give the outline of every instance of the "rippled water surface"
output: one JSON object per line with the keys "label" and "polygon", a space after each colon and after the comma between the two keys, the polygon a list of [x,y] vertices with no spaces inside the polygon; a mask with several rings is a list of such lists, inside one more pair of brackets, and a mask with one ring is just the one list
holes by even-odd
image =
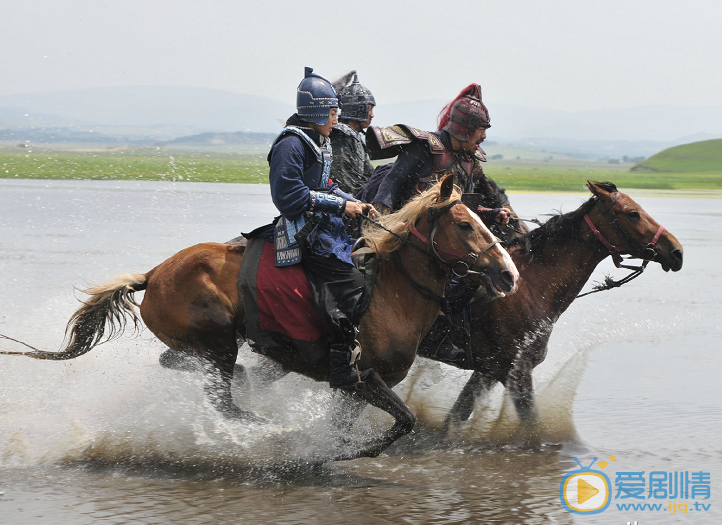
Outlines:
{"label": "rippled water surface", "polygon": [[[722,444],[720,317],[722,302],[722,199],[668,198],[630,192],[638,202],[680,239],[686,251],[682,272],[666,273],[653,264],[642,277],[621,288],[577,300],[557,323],[547,360],[535,370],[544,445],[535,449],[522,448],[513,411],[500,386],[476,409],[470,421],[444,434],[443,419],[469,374],[421,359],[397,390],[419,415],[418,429],[378,458],[316,465],[308,463],[342,442],[329,417],[336,398],[327,388],[292,374],[269,386],[253,377],[235,388],[236,399],[274,422],[269,425],[247,425],[218,418],[203,399],[200,375],[161,369],[157,360],[163,346],[147,331],[122,337],[72,361],[54,363],[0,355],[0,524],[182,523],[419,523],[719,523],[722,518]],[[118,272],[143,273],[180,249],[201,241],[224,241],[271,220],[274,214],[267,187],[217,184],[0,180],[0,332],[46,350],[59,349],[67,320],[78,305],[74,288],[107,281]],[[664,511],[620,511],[613,505],[597,516],[574,516],[561,507],[558,488],[563,475],[577,467],[574,456],[587,466],[596,455],[614,484],[617,471],[703,471],[711,474],[710,510],[671,515],[665,499],[644,501],[664,504]],[[574,210],[587,196],[514,194],[511,202],[522,216]],[[350,438],[358,441],[390,424],[387,415],[368,408]],[[591,280],[601,280],[606,272],[623,275],[605,260]],[[264,364],[244,347],[239,358],[246,365]],[[0,348],[20,350],[16,343],[0,340]]]}

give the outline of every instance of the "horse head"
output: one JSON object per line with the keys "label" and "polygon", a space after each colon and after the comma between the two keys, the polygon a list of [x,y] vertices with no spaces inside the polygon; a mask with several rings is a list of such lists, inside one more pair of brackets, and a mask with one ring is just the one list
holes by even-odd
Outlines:
{"label": "horse head", "polygon": [[452,175],[446,175],[436,187],[429,190],[437,193],[436,202],[429,210],[425,227],[429,232],[429,250],[443,269],[459,277],[467,277],[477,284],[485,287],[488,297],[497,298],[514,293],[517,289],[519,273],[507,251],[501,246],[500,242],[481,220],[478,215],[460,201],[461,195],[454,187],[454,179]]}
{"label": "horse head", "polygon": [[597,205],[586,214],[585,219],[594,234],[609,251],[615,259],[615,264],[619,265],[621,254],[627,254],[645,261],[653,261],[659,263],[665,271],[679,271],[683,264],[683,248],[680,242],[668,231],[651,217],[642,207],[626,194],[619,192],[614,184],[607,182],[588,182],[587,187],[597,199]]}

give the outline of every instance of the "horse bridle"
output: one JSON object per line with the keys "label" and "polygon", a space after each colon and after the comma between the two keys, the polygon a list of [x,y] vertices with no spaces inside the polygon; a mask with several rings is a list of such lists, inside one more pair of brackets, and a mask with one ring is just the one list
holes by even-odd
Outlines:
{"label": "horse bridle", "polygon": [[[464,254],[454,251],[436,247],[436,243],[433,239],[438,225],[438,219],[461,201],[457,199],[439,208],[433,208],[428,210],[431,228],[428,239],[416,229],[413,224],[407,224],[409,231],[426,245],[427,249],[425,250],[407,239],[388,229],[378,222],[363,215],[361,217],[396,237],[402,242],[419,251],[431,256],[439,266],[448,276],[455,275],[460,278],[469,275],[482,275],[482,273],[471,270],[471,266],[476,263],[479,257],[501,241],[498,238],[478,253],[471,252]],[[404,266],[396,250],[391,256],[395,264],[410,283],[422,296],[444,303],[445,298],[436,294],[428,288],[415,280]],[[440,256],[439,252],[459,258],[457,261],[446,261]],[[467,269],[462,273],[458,273],[454,267],[458,265],[462,265]]]}
{"label": "horse bridle", "polygon": [[[664,225],[660,225],[652,240],[646,245],[637,240],[614,216],[611,211],[621,194],[617,191],[610,204],[605,207],[599,199],[596,204],[608,222],[616,233],[630,243],[632,247],[626,249],[613,244],[607,239],[602,234],[592,221],[588,214],[584,214],[584,219],[592,232],[608,251],[611,256],[616,267],[632,270],[627,276],[617,281],[607,276],[604,284],[597,285],[594,290],[577,296],[577,298],[621,286],[641,275],[648,265],[657,256],[654,248],[665,229]],[[622,256],[625,252],[630,254],[632,258],[640,258],[643,262],[638,266],[623,264],[624,260]]]}
{"label": "horse bridle", "polygon": [[[612,207],[615,205],[621,193],[617,192],[609,205],[605,207],[599,199],[596,204],[615,232],[632,245],[626,249],[615,245],[605,238],[594,224],[588,214],[584,214],[585,221],[599,241],[607,248],[612,257],[616,267],[637,270],[643,269],[649,261],[653,260],[656,256],[654,248],[661,235],[666,229],[661,224],[650,242],[645,245],[636,239],[614,216],[611,212]],[[642,259],[643,263],[641,266],[633,266],[621,264],[624,260],[621,254],[626,252],[630,253],[632,257]]]}
{"label": "horse bridle", "polygon": [[[428,238],[422,234],[410,222],[407,226],[411,233],[427,246],[427,253],[430,254],[444,272],[448,275],[454,275],[461,278],[470,275],[481,275],[481,273],[470,269],[477,261],[479,257],[501,242],[499,239],[493,241],[478,253],[470,252],[465,254],[451,250],[438,247],[434,239],[438,224],[438,219],[447,212],[454,206],[462,202],[459,200],[455,200],[440,208],[433,208],[428,210],[430,226],[430,232]],[[442,258],[438,252],[458,258],[454,261],[449,261]],[[463,273],[459,273],[455,268],[460,265],[464,267]]]}

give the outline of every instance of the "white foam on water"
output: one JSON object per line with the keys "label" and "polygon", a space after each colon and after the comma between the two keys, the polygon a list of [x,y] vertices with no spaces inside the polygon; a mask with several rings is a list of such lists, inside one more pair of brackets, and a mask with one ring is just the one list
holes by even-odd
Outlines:
{"label": "white foam on water", "polygon": [[[357,447],[367,439],[380,434],[392,424],[391,418],[379,409],[368,408],[348,436],[332,425],[332,413],[338,399],[326,385],[291,374],[269,386],[237,385],[233,392],[239,405],[271,420],[269,424],[253,424],[225,419],[213,409],[203,395],[202,374],[163,369],[157,360],[164,347],[146,330],[138,337],[124,336],[74,360],[56,362],[3,356],[0,371],[0,397],[5,401],[0,409],[0,466],[25,466],[46,463],[83,461],[145,463],[163,462],[188,466],[204,465],[261,466],[291,461],[316,461]],[[547,359],[533,372],[539,418],[533,437],[544,443],[579,442],[573,419],[574,398],[592,352],[609,340],[661,338],[684,322],[680,320],[638,319],[632,322],[612,307],[597,309],[593,318],[569,313],[556,324]],[[444,428],[444,420],[470,373],[420,358],[396,390],[418,415],[417,435],[427,429],[437,431]],[[483,446],[515,445],[526,441],[510,398],[499,384],[478,402],[470,420],[451,428],[444,441]],[[38,348],[58,349],[67,317],[78,305],[68,298],[46,300],[13,331]],[[241,361],[250,366],[261,359],[242,348]]]}
{"label": "white foam on water", "polygon": [[678,333],[681,327],[690,322],[677,315],[672,319],[652,318],[630,318],[611,301],[600,307],[595,306],[591,316],[585,310],[590,306],[583,304],[571,309],[556,324],[545,361],[535,368],[533,375],[538,422],[533,429],[524,428],[520,423],[510,395],[501,384],[497,384],[484,396],[477,401],[470,419],[447,428],[445,424],[446,417],[471,373],[424,359],[417,360],[405,381],[395,389],[417,414],[420,426],[446,432],[446,441],[481,446],[514,446],[532,442],[582,445],[584,436],[578,435],[574,422],[574,401],[591,356],[606,344],[613,342],[640,341],[648,340],[661,341],[669,334]]}
{"label": "white foam on water", "polygon": [[[203,393],[203,378],[201,372],[183,372],[163,369],[157,360],[164,348],[146,329],[139,337],[123,336],[118,340],[100,345],[87,354],[68,361],[37,360],[24,357],[3,356],[0,371],[0,396],[4,401],[0,414],[0,464],[4,466],[30,466],[44,463],[86,461],[143,463],[159,461],[189,465],[223,462],[242,465],[256,465],[293,460],[312,461],[341,450],[341,435],[330,423],[330,412],[335,403],[335,395],[325,386],[292,374],[272,385],[262,388],[234,384],[234,395],[239,405],[269,419],[269,424],[256,424],[226,419],[213,409]],[[30,322],[14,327],[20,338],[39,348],[51,350],[59,347],[64,325],[57,312],[67,311],[68,302],[51,300],[38,307]],[[247,360],[252,361],[247,350],[242,350]]]}

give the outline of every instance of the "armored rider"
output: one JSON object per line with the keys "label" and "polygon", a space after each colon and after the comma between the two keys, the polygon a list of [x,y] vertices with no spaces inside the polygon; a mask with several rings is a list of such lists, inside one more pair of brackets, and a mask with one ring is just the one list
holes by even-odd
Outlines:
{"label": "armored rider", "polygon": [[352,265],[350,257],[352,240],[345,231],[342,215],[355,217],[364,212],[373,217],[377,213],[372,205],[360,202],[329,181],[332,161],[331,145],[328,137],[337,121],[339,106],[337,93],[329,81],[313,72],[312,68],[306,68],[304,77],[297,89],[297,113],[286,121],[286,126],[274,142],[268,157],[270,168],[269,176],[272,200],[282,215],[275,225],[276,267],[301,264],[308,278],[317,308],[324,319],[326,338],[329,345],[330,381],[331,388],[354,389],[363,379],[352,359],[354,347],[356,319],[354,313],[363,288],[363,275]]}
{"label": "armored rider", "polygon": [[359,83],[358,76],[354,74],[352,81],[339,92],[342,105],[342,111],[339,118],[340,122],[333,129],[330,136],[333,150],[333,160],[331,170],[331,178],[344,192],[356,196],[366,185],[374,169],[367,151],[364,136],[374,116],[373,110],[376,103],[374,96],[369,89]]}
{"label": "armored rider", "polygon": [[[398,209],[415,194],[425,189],[444,175],[452,172],[456,184],[463,193],[474,193],[478,201],[474,204],[485,208],[479,215],[501,238],[509,238],[528,229],[517,221],[504,190],[483,173],[482,163],[487,161],[480,144],[486,139],[486,132],[490,127],[489,113],[482,100],[481,87],[477,84],[471,84],[441,110],[437,132],[427,132],[403,124],[382,128],[370,126],[367,138],[367,145],[372,159],[397,157],[384,176],[382,166],[375,172],[369,187],[379,184],[374,198],[365,193],[381,213]],[[419,349],[419,354],[460,366],[467,360],[466,352],[452,343],[450,315],[441,314]],[[452,280],[446,288],[451,314],[459,312],[470,300],[475,291]]]}
{"label": "armored rider", "polygon": [[479,145],[486,139],[486,131],[491,127],[489,113],[481,98],[481,87],[477,84],[471,84],[440,111],[438,132],[427,132],[403,124],[382,128],[371,126],[367,138],[367,145],[372,159],[398,157],[380,184],[373,200],[374,205],[381,211],[397,210],[416,193],[422,191],[448,173],[454,173],[455,183],[463,193],[474,193],[480,196],[482,206],[490,209],[483,217],[487,223],[506,226],[514,215],[504,190],[483,173],[482,163],[486,161],[486,155]]}

